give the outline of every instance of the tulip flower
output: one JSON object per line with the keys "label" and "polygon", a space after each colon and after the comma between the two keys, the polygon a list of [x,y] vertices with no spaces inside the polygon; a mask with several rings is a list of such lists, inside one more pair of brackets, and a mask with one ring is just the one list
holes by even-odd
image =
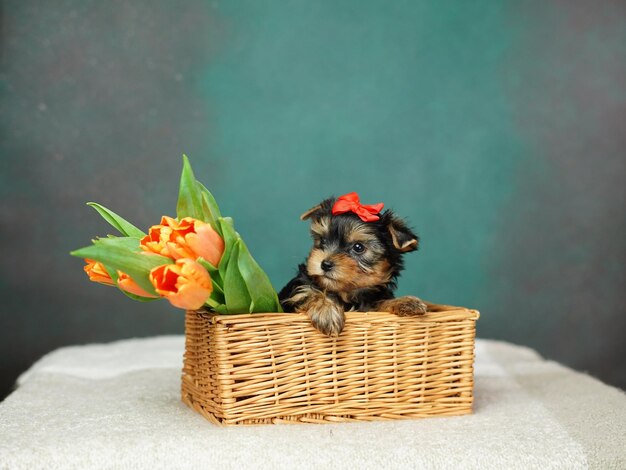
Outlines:
{"label": "tulip flower", "polygon": [[[92,281],[107,285],[115,286],[115,283],[106,270],[103,264],[97,261],[89,259],[84,259],[87,263],[84,268],[90,279]],[[143,297],[156,298],[156,296],[147,292],[138,285],[129,275],[118,270],[117,286],[124,291]]]}
{"label": "tulip flower", "polygon": [[93,202],[89,204],[122,235],[95,239],[92,245],[74,251],[70,254],[86,261],[85,271],[91,280],[102,284],[115,286],[136,300],[166,298],[176,307],[195,310],[205,306],[220,314],[227,314],[282,311],[278,297],[269,279],[251,255],[235,228],[231,217],[223,217],[213,196],[206,187],[196,180],[187,156],[183,156],[183,167],[176,206],[176,218],[162,216],[160,224],[151,226],[147,234],[113,211]]}
{"label": "tulip flower", "polygon": [[170,257],[167,246],[167,242],[169,241],[172,234],[172,227],[177,225],[177,221],[164,215],[161,220],[161,224],[152,226],[149,230],[148,235],[141,239],[140,244],[141,249],[146,252],[155,253],[160,255]]}
{"label": "tulip flower", "polygon": [[96,282],[107,285],[115,285],[113,281],[101,262],[90,259],[85,259],[86,264],[84,268],[85,273],[88,275],[90,280]]}
{"label": "tulip flower", "polygon": [[180,258],[174,264],[159,266],[150,271],[149,278],[158,294],[168,299],[173,306],[183,309],[195,310],[203,306],[209,297],[212,291],[212,284],[210,276],[206,269],[197,262],[192,259],[186,258]]}
{"label": "tulip flower", "polygon": [[129,293],[142,297],[153,298],[159,297],[149,293],[139,286],[128,274],[118,271],[118,279],[117,283],[119,288]]}
{"label": "tulip flower", "polygon": [[170,257],[176,260],[183,258],[196,259],[200,256],[217,267],[224,251],[224,241],[210,225],[199,220],[187,217],[177,221],[171,217],[163,216],[160,224],[151,227],[148,235],[141,240],[141,248],[146,251]]}

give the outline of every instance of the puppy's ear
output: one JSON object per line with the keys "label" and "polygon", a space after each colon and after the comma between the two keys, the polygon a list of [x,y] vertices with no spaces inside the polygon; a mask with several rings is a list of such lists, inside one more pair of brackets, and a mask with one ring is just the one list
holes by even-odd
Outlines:
{"label": "puppy's ear", "polygon": [[305,212],[300,216],[300,220],[306,220],[310,218],[318,219],[326,215],[330,215],[331,213],[332,207],[335,201],[334,196],[323,201],[319,204]]}
{"label": "puppy's ear", "polygon": [[318,205],[310,209],[305,212],[300,216],[300,220],[304,221],[305,220],[309,219],[310,217],[314,216],[314,214],[322,210],[322,204],[318,204]]}
{"label": "puppy's ear", "polygon": [[392,215],[389,220],[388,226],[388,230],[391,236],[392,242],[396,249],[403,253],[418,250],[419,237],[409,229],[404,221]]}

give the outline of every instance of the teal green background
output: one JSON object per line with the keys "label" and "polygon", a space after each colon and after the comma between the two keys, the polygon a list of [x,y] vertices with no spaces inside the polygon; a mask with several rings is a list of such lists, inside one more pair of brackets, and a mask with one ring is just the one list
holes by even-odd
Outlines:
{"label": "teal green background", "polygon": [[408,255],[398,293],[416,295],[434,302],[469,306],[482,311],[477,334],[531,346],[547,356],[625,388],[625,207],[626,13],[623,3],[571,1],[463,1],[215,2],[14,0],[3,2],[0,128],[2,260],[0,286],[4,301],[0,319],[0,392],[8,392],[16,376],[42,354],[63,345],[183,331],[183,314],[166,303],[137,304],[115,291],[87,282],[80,262],[67,253],[110,229],[84,202],[96,200],[145,228],[174,213],[182,153],[189,155],[198,178],[210,188],[278,289],[290,279],[310,247],[306,225],[297,216],[329,195],[357,191],[365,203],[383,202],[408,220],[422,238],[420,251]]}

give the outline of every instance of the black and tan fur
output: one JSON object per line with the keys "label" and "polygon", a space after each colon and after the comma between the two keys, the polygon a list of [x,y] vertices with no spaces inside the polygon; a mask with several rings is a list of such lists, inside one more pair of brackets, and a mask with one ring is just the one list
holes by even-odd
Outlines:
{"label": "black and tan fur", "polygon": [[353,212],[333,216],[332,211],[335,199],[330,198],[301,215],[302,220],[311,219],[311,233],[314,244],[305,263],[300,265],[298,274],[279,293],[281,304],[285,312],[306,312],[317,329],[326,335],[337,336],[343,329],[345,321],[344,311],[386,311],[401,315],[423,314],[426,310],[426,305],[416,297],[409,296],[394,298],[397,278],[403,268],[402,255],[418,248],[418,237],[390,209],[382,212],[378,221],[365,223]]}

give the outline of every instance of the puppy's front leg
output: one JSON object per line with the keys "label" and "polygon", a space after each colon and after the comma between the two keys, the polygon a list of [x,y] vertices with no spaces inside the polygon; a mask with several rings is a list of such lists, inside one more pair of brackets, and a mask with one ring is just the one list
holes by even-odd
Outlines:
{"label": "puppy's front leg", "polygon": [[423,315],[427,310],[427,306],[423,301],[416,297],[412,296],[406,296],[382,301],[377,306],[379,311],[392,313],[401,316]]}
{"label": "puppy's front leg", "polygon": [[327,336],[336,337],[340,334],[344,327],[345,323],[345,316],[343,307],[332,299],[326,296],[323,292],[308,286],[303,286],[298,289],[297,294],[292,297],[296,306],[295,311],[307,313],[313,326],[319,331]]}

